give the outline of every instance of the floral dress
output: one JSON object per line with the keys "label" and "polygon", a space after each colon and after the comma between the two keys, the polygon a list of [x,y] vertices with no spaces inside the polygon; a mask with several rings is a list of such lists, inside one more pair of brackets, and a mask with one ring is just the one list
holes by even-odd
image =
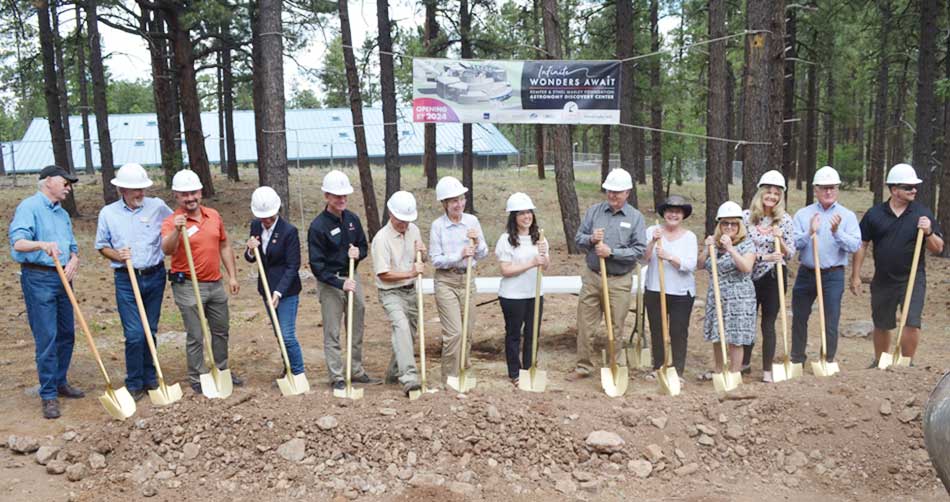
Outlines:
{"label": "floral dress", "polygon": [[[750,273],[742,273],[736,267],[731,254],[717,248],[719,281],[725,331],[727,343],[733,345],[751,345],[755,338],[757,313],[755,291]],[[704,327],[704,340],[714,342],[719,341],[718,323],[712,275],[711,257],[706,257],[705,268],[711,275],[706,300]],[[756,247],[751,240],[747,238],[734,247],[740,255],[753,253]]]}
{"label": "floral dress", "polygon": [[[748,238],[754,243],[756,255],[772,254],[775,250],[774,236],[770,233],[766,234],[761,231],[762,228],[772,227],[772,217],[764,216],[757,226],[751,223],[750,210],[744,210],[742,221],[747,231]],[[781,229],[785,248],[791,250],[795,250],[793,218],[786,212],[777,226]],[[769,273],[774,269],[775,263],[757,259],[752,270],[752,280],[756,281]],[[783,259],[783,266],[787,266],[787,262]]]}

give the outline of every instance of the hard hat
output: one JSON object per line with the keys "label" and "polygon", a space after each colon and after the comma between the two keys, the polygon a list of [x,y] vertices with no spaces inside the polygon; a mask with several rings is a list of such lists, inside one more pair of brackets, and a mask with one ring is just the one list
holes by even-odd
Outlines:
{"label": "hard hat", "polygon": [[269,218],[276,215],[279,211],[281,206],[281,201],[279,196],[275,190],[268,186],[260,186],[253,192],[251,200],[251,210],[253,215],[258,218]]}
{"label": "hard hat", "polygon": [[128,163],[119,168],[111,182],[116,187],[132,189],[142,189],[151,186],[152,182],[149,178],[144,168],[139,163]]}
{"label": "hard hat", "polygon": [[341,196],[350,194],[354,191],[347,176],[342,172],[338,170],[332,170],[325,175],[321,188],[323,192]]}
{"label": "hard hat", "polygon": [[742,210],[738,203],[731,201],[726,201],[718,208],[716,216],[717,222],[725,218],[742,218]]}
{"label": "hard hat", "polygon": [[468,192],[468,189],[462,185],[460,181],[454,177],[450,176],[445,176],[439,180],[436,186],[436,196],[439,201],[442,201],[462,195]]}
{"label": "hard hat", "polygon": [[922,180],[918,178],[914,169],[911,165],[904,163],[893,165],[889,172],[885,183],[889,185],[902,184],[913,185],[922,183]]}
{"label": "hard hat", "polygon": [[765,185],[776,186],[786,190],[787,188],[785,179],[781,172],[775,170],[771,170],[766,172],[761,176],[757,186],[761,187]]}
{"label": "hard hat", "polygon": [[515,212],[527,210],[533,210],[536,208],[531,199],[527,194],[519,192],[513,194],[507,199],[506,208],[506,212]]}
{"label": "hard hat", "polygon": [[198,176],[194,171],[188,169],[184,169],[179,171],[174,175],[172,183],[172,190],[178,192],[190,192],[203,189],[203,186]]}
{"label": "hard hat", "polygon": [[615,168],[609,172],[602,186],[605,190],[618,192],[632,189],[633,185],[631,175],[625,169]]}
{"label": "hard hat", "polygon": [[415,198],[409,191],[397,191],[391,196],[387,202],[387,207],[391,215],[401,221],[410,222],[417,220],[417,211]]}
{"label": "hard hat", "polygon": [[841,182],[838,172],[830,166],[824,166],[816,171],[813,180],[813,185],[820,186],[839,185]]}

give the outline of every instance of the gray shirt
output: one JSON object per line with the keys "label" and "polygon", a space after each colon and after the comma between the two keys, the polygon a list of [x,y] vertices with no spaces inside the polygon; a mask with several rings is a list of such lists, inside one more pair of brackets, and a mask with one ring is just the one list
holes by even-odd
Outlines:
{"label": "gray shirt", "polygon": [[579,248],[587,252],[586,259],[587,267],[596,272],[600,273],[599,259],[590,240],[595,228],[604,228],[604,243],[611,248],[612,254],[606,260],[607,274],[612,275],[622,275],[631,271],[644,253],[646,245],[645,224],[642,214],[626,202],[621,209],[615,212],[610,207],[609,203],[605,201],[592,206],[587,210],[575,237],[575,242]]}

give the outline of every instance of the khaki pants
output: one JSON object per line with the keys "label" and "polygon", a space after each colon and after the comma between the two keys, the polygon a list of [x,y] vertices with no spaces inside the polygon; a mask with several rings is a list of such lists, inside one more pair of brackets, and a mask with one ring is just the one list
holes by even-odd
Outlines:
{"label": "khaki pants", "polygon": [[[172,290],[175,302],[181,313],[186,331],[186,349],[189,383],[200,384],[199,376],[210,371],[205,361],[203,332],[192,283],[188,280],[183,283],[172,283]],[[216,282],[199,282],[199,290],[211,334],[211,342],[214,364],[219,370],[228,369],[229,312],[228,307],[228,297],[223,284],[223,279]]]}
{"label": "khaki pants", "polygon": [[[442,353],[441,357],[442,383],[445,384],[449,376],[458,376],[459,365],[462,352],[461,336],[462,326],[462,311],[464,303],[465,281],[465,275],[447,271],[436,270],[434,285],[436,303],[442,329]],[[474,298],[475,294],[474,275],[470,286],[469,313],[467,336],[465,351],[465,368],[471,367],[470,353],[475,315]]]}
{"label": "khaki pants", "polygon": [[393,353],[386,374],[387,381],[397,379],[403,385],[412,384],[418,382],[418,376],[414,354],[414,346],[413,341],[416,335],[418,311],[416,293],[415,288],[378,289],[379,299],[392,325],[392,345]]}
{"label": "khaki pants", "polygon": [[[345,347],[341,347],[341,328],[345,329],[345,316],[347,308],[347,293],[342,290],[318,281],[317,286],[324,332],[324,342],[325,358],[328,370],[330,383],[345,380]],[[362,361],[362,345],[364,326],[365,300],[361,284],[358,280],[353,294],[354,302],[353,306],[351,378],[360,377],[364,372]],[[347,343],[343,338],[342,343]]]}
{"label": "khaki pants", "polygon": [[[595,369],[592,359],[594,340],[604,315],[602,291],[600,274],[584,267],[577,311],[577,370],[582,372],[591,373]],[[632,279],[631,272],[618,276],[608,276],[607,279],[613,328],[615,355],[619,364],[624,362],[626,358],[619,357],[623,336],[623,330],[624,322],[628,312],[632,297],[631,289]]]}

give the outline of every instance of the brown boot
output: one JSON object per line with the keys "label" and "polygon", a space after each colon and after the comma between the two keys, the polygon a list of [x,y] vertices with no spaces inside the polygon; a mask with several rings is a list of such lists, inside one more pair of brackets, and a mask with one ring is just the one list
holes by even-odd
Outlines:
{"label": "brown boot", "polygon": [[49,419],[56,419],[61,417],[59,406],[58,399],[55,398],[47,400],[46,399],[42,400],[42,410],[44,418]]}

